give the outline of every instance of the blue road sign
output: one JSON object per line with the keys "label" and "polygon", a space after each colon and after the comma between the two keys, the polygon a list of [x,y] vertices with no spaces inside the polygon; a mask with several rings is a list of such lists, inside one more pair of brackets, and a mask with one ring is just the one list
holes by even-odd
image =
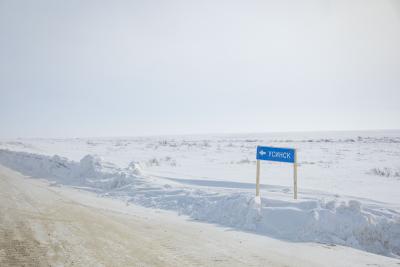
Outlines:
{"label": "blue road sign", "polygon": [[276,161],[281,162],[294,163],[295,161],[295,149],[285,148],[268,147],[264,146],[257,146],[257,157],[256,155],[257,160],[261,160]]}

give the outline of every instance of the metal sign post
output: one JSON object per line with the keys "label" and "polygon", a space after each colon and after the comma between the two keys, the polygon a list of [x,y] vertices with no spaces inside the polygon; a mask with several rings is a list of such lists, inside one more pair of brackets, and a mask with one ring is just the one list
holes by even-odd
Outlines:
{"label": "metal sign post", "polygon": [[261,146],[257,146],[257,153],[256,157],[257,161],[256,178],[256,197],[259,198],[260,196],[260,160],[273,161],[291,163],[293,163],[294,168],[293,172],[294,186],[294,199],[297,199],[297,153],[296,149],[286,148],[281,148]]}

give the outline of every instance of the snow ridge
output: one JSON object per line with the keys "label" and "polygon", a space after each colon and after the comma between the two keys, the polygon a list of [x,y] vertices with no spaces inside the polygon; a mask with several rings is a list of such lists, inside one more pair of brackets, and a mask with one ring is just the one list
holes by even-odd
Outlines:
{"label": "snow ridge", "polygon": [[392,209],[374,204],[367,204],[357,200],[326,199],[318,198],[295,201],[288,199],[280,200],[269,198],[263,198],[261,205],[255,203],[253,195],[248,192],[234,192],[227,190],[217,190],[205,187],[189,186],[154,177],[144,175],[141,170],[139,164],[133,162],[126,168],[121,169],[110,163],[105,162],[99,157],[92,155],[85,156],[78,163],[56,155],[52,157],[35,154],[5,150],[0,150],[0,164],[35,178],[44,178],[65,185],[76,186],[96,192],[103,196],[116,197],[130,202],[148,207],[173,210],[190,217],[194,219],[250,231],[281,239],[299,242],[319,242],[349,246],[378,254],[400,258],[400,213]]}

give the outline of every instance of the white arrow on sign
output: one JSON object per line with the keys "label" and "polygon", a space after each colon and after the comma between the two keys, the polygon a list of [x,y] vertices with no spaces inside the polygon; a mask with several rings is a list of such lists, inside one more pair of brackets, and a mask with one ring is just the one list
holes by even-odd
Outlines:
{"label": "white arrow on sign", "polygon": [[267,154],[265,151],[261,150],[261,151],[258,153],[262,156]]}

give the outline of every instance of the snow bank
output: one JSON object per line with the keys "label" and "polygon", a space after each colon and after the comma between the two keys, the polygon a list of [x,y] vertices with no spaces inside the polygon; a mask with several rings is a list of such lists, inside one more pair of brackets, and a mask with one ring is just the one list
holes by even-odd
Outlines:
{"label": "snow bank", "polygon": [[56,155],[52,157],[22,152],[17,152],[5,150],[0,150],[0,163],[8,167],[30,176],[38,178],[46,178],[50,180],[55,181],[61,184],[80,186],[92,187],[96,189],[109,190],[130,184],[140,175],[140,169],[135,163],[131,163],[127,168],[123,170],[119,169],[114,165],[110,163],[104,162],[99,157],[92,155],[88,155],[82,158],[79,162],[71,161],[65,158]]}
{"label": "snow bank", "polygon": [[301,241],[326,243],[350,246],[359,249],[388,256],[400,257],[400,214],[381,207],[372,209],[355,200],[345,201],[332,201],[314,200],[293,202],[262,198],[261,207],[254,202],[254,196],[248,193],[234,193],[226,195],[211,195],[204,191],[196,190],[188,191],[180,190],[173,193],[163,190],[163,192],[146,192],[146,194],[135,194],[129,201],[150,207],[175,210],[182,214],[188,215],[194,219],[251,231],[281,239],[299,242]]}
{"label": "snow bank", "polygon": [[172,210],[189,216],[194,219],[250,231],[282,239],[299,242],[320,242],[344,245],[384,255],[395,257],[400,257],[400,213],[392,209],[382,206],[374,205],[355,200],[345,200],[337,199],[326,200],[318,195],[313,199],[299,200],[263,198],[261,205],[254,202],[253,194],[244,190],[238,193],[224,188],[219,190],[191,185],[190,187],[170,181],[142,175],[139,164],[133,162],[126,168],[122,169],[103,161],[98,157],[90,155],[85,156],[78,162],[73,161],[57,156],[52,157],[20,152],[0,150],[0,163],[29,176],[54,180],[61,184],[79,186],[94,190],[104,195],[121,198],[130,202],[150,207]]}

